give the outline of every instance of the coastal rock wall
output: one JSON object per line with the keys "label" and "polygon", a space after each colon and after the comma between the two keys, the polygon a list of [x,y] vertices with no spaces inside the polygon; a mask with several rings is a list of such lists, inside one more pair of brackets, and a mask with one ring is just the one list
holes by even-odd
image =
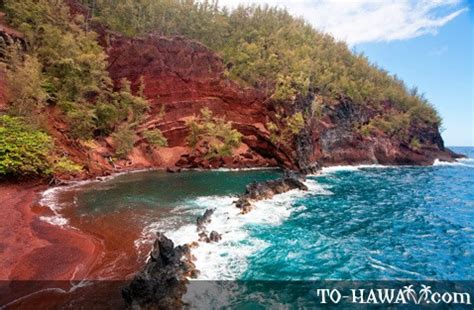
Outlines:
{"label": "coastal rock wall", "polygon": [[372,118],[382,115],[390,109],[390,104],[386,102],[384,110],[377,110],[355,104],[346,98],[326,103],[322,111],[322,117],[313,128],[313,139],[318,162],[323,165],[381,164],[386,165],[431,165],[435,159],[450,161],[459,156],[444,147],[444,143],[437,127],[424,124],[410,127],[408,131],[408,140],[415,138],[421,143],[421,148],[414,150],[408,144],[395,136],[389,137],[381,131],[366,137],[360,133],[358,127],[369,122]]}
{"label": "coastal rock wall", "polygon": [[[278,165],[310,173],[316,171],[320,165],[349,164],[392,164],[397,165],[414,164],[431,165],[435,159],[452,160],[454,154],[445,149],[438,128],[431,126],[410,127],[410,137],[416,137],[422,144],[422,148],[414,150],[395,137],[390,137],[380,133],[365,137],[359,133],[357,126],[368,123],[370,119],[391,109],[389,102],[383,103],[384,109],[377,110],[355,104],[348,98],[341,97],[337,100],[324,99],[325,103],[317,117],[312,105],[317,95],[317,91],[312,91],[305,97],[299,97],[292,103],[285,103],[291,110],[300,111],[308,115],[313,115],[290,147],[276,146],[271,142],[269,133],[264,124],[275,119],[274,103],[265,89],[244,88],[226,78],[224,64],[221,58],[200,43],[180,37],[169,38],[150,35],[144,38],[128,39],[116,34],[103,33],[102,40],[109,56],[111,77],[116,81],[127,77],[137,89],[141,79],[145,86],[145,94],[152,102],[152,114],[142,128],[160,128],[168,139],[171,149],[167,165],[175,165],[188,168],[197,167],[236,167]],[[197,159],[194,153],[188,161],[190,150],[186,146],[187,129],[185,125],[186,120],[198,114],[202,107],[208,107],[218,116],[232,122],[233,126],[243,134],[244,145],[233,158],[211,163]],[[181,159],[173,163],[176,158]]]}
{"label": "coastal rock wall", "polygon": [[[150,100],[152,108],[149,119],[142,125],[142,129],[159,128],[168,140],[169,150],[167,166],[177,165],[189,168],[201,167],[205,168],[222,166],[236,167],[274,166],[278,164],[294,167],[293,159],[274,146],[269,139],[269,134],[265,127],[269,119],[268,95],[263,91],[252,88],[244,88],[226,78],[222,59],[198,42],[178,37],[169,38],[151,35],[137,39],[128,39],[112,33],[102,34],[102,40],[108,54],[110,64],[109,71],[115,82],[125,78],[131,81],[134,89],[138,89],[140,82],[144,83],[144,94]],[[211,163],[189,160],[191,150],[185,146],[188,133],[186,121],[199,114],[203,107],[209,108],[217,116],[231,122],[234,128],[243,134],[243,146],[237,150],[233,157]]]}

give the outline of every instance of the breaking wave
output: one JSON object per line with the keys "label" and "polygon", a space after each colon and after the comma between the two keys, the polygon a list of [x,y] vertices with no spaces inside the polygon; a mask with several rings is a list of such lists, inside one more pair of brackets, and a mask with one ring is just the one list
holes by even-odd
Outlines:
{"label": "breaking wave", "polygon": [[[207,209],[215,208],[211,223],[206,227],[209,232],[216,231],[222,235],[222,240],[217,243],[198,242],[199,246],[191,250],[196,259],[195,264],[200,273],[198,280],[234,280],[239,278],[248,268],[247,258],[253,254],[267,247],[267,242],[250,234],[248,228],[252,226],[275,226],[280,225],[295,211],[301,211],[302,206],[295,207],[293,202],[309,194],[331,195],[331,192],[321,186],[314,180],[307,180],[306,185],[310,188],[308,192],[295,190],[275,196],[271,199],[256,202],[252,211],[246,214],[240,214],[240,210],[233,203],[237,198],[233,196],[215,196],[201,197],[187,202],[181,209],[197,217]],[[144,229],[141,237],[136,243],[137,247],[153,241],[157,231],[162,231],[177,244],[187,244],[197,241],[196,224],[188,224],[173,230],[168,228],[173,225],[166,221],[153,222]]]}

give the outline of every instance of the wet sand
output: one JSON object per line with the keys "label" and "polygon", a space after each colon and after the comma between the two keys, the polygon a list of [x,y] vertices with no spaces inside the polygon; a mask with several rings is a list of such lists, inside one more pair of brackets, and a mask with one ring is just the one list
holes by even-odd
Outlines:
{"label": "wet sand", "polygon": [[40,216],[50,214],[51,210],[39,206],[38,202],[41,193],[48,187],[37,183],[22,183],[18,184],[6,183],[0,183],[0,278],[1,283],[0,290],[0,305],[7,303],[25,294],[25,292],[17,289],[12,281],[34,281],[39,283],[28,286],[33,290],[37,290],[43,287],[40,283],[47,285],[47,281],[64,281],[86,278],[92,267],[103,251],[101,242],[96,238],[73,229],[51,225],[39,219]]}

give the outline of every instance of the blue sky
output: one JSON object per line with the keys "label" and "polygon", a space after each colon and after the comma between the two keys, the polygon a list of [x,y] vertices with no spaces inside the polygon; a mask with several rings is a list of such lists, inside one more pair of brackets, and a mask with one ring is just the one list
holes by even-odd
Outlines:
{"label": "blue sky", "polygon": [[444,129],[443,135],[446,145],[456,146],[474,146],[474,115],[473,78],[474,66],[473,61],[474,43],[474,14],[472,10],[464,12],[442,27],[438,29],[438,33],[434,35],[430,34],[407,40],[400,40],[388,42],[360,43],[353,46],[358,51],[362,51],[374,62],[400,77],[410,86],[416,86],[437,109],[443,118],[443,125]]}
{"label": "blue sky", "polygon": [[266,3],[286,8],[294,15],[303,17],[319,30],[330,33],[340,40],[346,41],[352,48],[367,55],[370,60],[401,78],[410,86],[416,86],[437,109],[443,118],[445,144],[449,146],[474,146],[474,109],[473,82],[474,66],[473,62],[474,44],[474,0],[295,0],[291,1],[275,0],[219,0],[220,4],[233,8],[240,3]]}

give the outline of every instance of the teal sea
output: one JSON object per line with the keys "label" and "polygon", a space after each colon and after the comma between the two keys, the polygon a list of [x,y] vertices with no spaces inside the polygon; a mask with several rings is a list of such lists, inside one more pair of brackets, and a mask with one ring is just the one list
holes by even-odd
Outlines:
{"label": "teal sea", "polygon": [[[197,240],[195,221],[208,207],[217,209],[207,230],[220,232],[223,238],[220,243],[204,244],[193,250],[201,280],[272,280],[276,281],[321,280],[474,280],[474,148],[453,148],[469,157],[454,163],[437,163],[430,167],[393,167],[371,166],[325,168],[320,175],[308,177],[309,192],[292,191],[258,203],[253,211],[242,216],[232,203],[249,182],[276,178],[282,173],[278,170],[186,172],[177,175],[160,172],[145,172],[122,175],[105,182],[87,184],[45,199],[50,204],[54,204],[57,216],[44,219],[60,224],[93,227],[97,219],[117,218],[119,214],[126,214],[127,226],[138,232],[134,239],[133,245],[140,259],[145,259],[156,231],[162,231],[178,245]],[[114,249],[118,258],[120,249]]]}

